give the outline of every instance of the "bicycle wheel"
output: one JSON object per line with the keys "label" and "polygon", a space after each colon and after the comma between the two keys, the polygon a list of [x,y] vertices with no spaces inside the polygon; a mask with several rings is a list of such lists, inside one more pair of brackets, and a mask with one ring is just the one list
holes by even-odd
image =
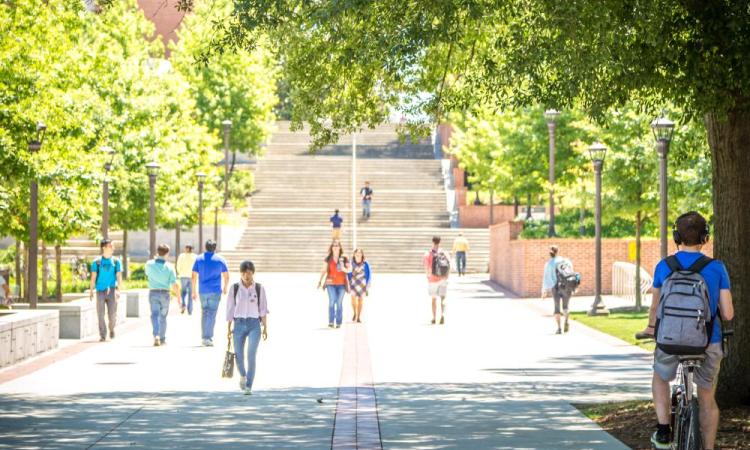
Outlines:
{"label": "bicycle wheel", "polygon": [[693,398],[688,408],[689,412],[689,418],[686,430],[686,443],[685,450],[703,450],[703,444],[699,420],[699,407],[697,399]]}

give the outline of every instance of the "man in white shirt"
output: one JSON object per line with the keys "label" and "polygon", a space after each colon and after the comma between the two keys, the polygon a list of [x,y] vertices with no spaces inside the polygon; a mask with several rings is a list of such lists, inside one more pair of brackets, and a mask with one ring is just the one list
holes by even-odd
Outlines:
{"label": "man in white shirt", "polygon": [[[227,296],[227,321],[232,332],[236,363],[240,376],[240,389],[247,395],[251,395],[256,368],[256,356],[261,337],[265,340],[267,339],[267,319],[268,309],[264,287],[254,281],[255,266],[251,261],[245,260],[240,265],[241,281],[232,286]],[[247,345],[247,367],[245,366],[244,355],[246,343]]]}

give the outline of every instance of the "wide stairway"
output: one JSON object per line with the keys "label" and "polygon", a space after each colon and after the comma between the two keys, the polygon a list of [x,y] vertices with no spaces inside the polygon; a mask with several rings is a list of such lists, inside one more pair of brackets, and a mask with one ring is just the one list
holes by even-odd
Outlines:
{"label": "wide stairway", "polygon": [[[237,249],[223,252],[232,268],[236,268],[241,260],[247,258],[254,261],[259,272],[301,272],[320,271],[331,239],[329,218],[337,208],[344,219],[342,240],[347,256],[352,252],[352,136],[345,136],[337,143],[312,154],[308,151],[310,140],[308,131],[290,132],[288,122],[280,122],[255,170],[256,191],[252,198],[247,227]],[[383,126],[357,134],[356,186],[358,191],[369,180],[374,191],[371,219],[361,218],[361,203],[357,194],[355,216],[357,220],[357,246],[363,249],[374,272],[421,272],[421,256],[430,247],[432,235],[442,236],[444,247],[450,250],[454,238],[463,230],[470,243],[468,272],[485,272],[487,268],[489,239],[487,229],[451,229],[440,161],[433,158],[432,145],[428,142],[400,142],[394,125]]]}

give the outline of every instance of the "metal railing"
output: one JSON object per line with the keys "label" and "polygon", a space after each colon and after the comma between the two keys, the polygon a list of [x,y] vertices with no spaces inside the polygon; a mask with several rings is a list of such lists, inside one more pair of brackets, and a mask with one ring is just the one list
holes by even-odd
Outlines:
{"label": "metal railing", "polygon": [[[636,285],[635,281],[636,275],[636,268],[635,264],[624,262],[614,262],[612,268],[612,295],[628,300],[635,303],[636,293]],[[653,280],[650,274],[642,267],[640,269],[640,288],[642,301],[645,301],[645,297],[652,285]]]}

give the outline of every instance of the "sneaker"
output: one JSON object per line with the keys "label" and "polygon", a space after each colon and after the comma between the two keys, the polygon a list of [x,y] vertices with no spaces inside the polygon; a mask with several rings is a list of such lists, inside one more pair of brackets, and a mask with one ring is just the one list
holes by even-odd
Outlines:
{"label": "sneaker", "polygon": [[252,393],[251,388],[250,388],[246,386],[243,389],[244,396],[245,395],[252,395]]}
{"label": "sneaker", "polygon": [[564,327],[564,331],[565,333],[569,332],[569,323],[567,322],[565,322]]}
{"label": "sneaker", "polygon": [[559,328],[558,328],[555,334],[557,335],[561,335],[562,334],[562,330]]}
{"label": "sneaker", "polygon": [[207,344],[205,344],[209,347],[213,347],[214,345],[212,339],[207,339]]}
{"label": "sneaker", "polygon": [[334,324],[333,323],[329,323],[328,326],[330,328],[334,328]]}
{"label": "sneaker", "polygon": [[436,320],[434,319],[432,319],[431,322],[432,325],[436,324]]}
{"label": "sneaker", "polygon": [[113,330],[111,330],[109,336],[112,339],[116,338],[115,337],[115,331]]}
{"label": "sneaker", "polygon": [[166,345],[166,339],[164,338],[162,339],[160,339],[160,343],[162,346]]}
{"label": "sneaker", "polygon": [[157,347],[161,345],[160,339],[159,337],[155,337],[153,346]]}
{"label": "sneaker", "polygon": [[336,326],[336,330],[337,329],[341,328],[341,324],[337,324]]}
{"label": "sneaker", "polygon": [[185,306],[181,306],[181,314],[184,314],[186,310]]}
{"label": "sneaker", "polygon": [[246,387],[246,378],[245,376],[241,376],[240,378],[239,385],[240,389],[244,391],[244,390]]}
{"label": "sneaker", "polygon": [[671,441],[669,438],[668,434],[661,434],[656,430],[651,437],[651,442],[655,449],[662,450],[669,450],[671,447]]}
{"label": "sneaker", "polygon": [[444,316],[442,316],[439,323],[442,325],[445,323],[445,319]]}
{"label": "sneaker", "polygon": [[106,337],[100,337],[99,343],[100,342],[104,342],[106,341]]}

